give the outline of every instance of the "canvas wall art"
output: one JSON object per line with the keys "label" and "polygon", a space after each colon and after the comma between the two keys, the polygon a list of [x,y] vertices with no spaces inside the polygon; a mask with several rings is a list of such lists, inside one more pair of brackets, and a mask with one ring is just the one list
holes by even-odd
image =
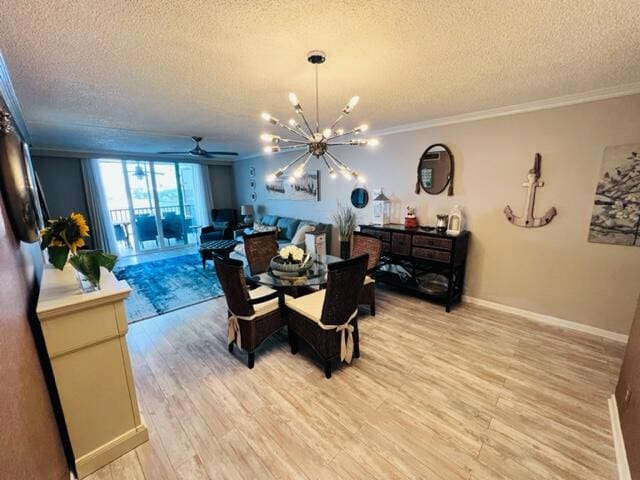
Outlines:
{"label": "canvas wall art", "polygon": [[319,201],[319,171],[312,171],[305,174],[291,183],[288,178],[280,178],[266,183],[267,198],[272,199],[288,200],[311,201]]}
{"label": "canvas wall art", "polygon": [[605,149],[603,156],[600,179],[597,185],[593,211],[588,238],[589,242],[634,246],[640,246],[640,143],[627,145],[610,146]]}

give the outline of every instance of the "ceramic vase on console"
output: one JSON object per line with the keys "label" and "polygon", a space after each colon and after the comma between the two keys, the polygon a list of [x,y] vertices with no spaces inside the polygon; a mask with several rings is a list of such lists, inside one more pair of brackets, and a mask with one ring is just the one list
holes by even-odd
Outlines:
{"label": "ceramic vase on console", "polygon": [[409,205],[407,205],[406,210],[407,208],[407,213],[404,219],[404,224],[405,228],[416,228],[418,227],[418,223],[417,218],[415,214],[415,207],[413,207]]}

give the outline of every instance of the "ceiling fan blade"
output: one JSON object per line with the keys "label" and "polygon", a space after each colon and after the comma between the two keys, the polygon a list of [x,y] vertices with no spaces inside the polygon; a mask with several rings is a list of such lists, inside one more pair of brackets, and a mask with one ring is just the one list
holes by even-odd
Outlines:
{"label": "ceiling fan blade", "polygon": [[163,152],[158,152],[155,154],[162,155],[186,155],[190,153],[191,152],[180,151],[182,152],[176,152],[167,151]]}
{"label": "ceiling fan blade", "polygon": [[237,156],[240,155],[236,152],[222,152],[210,151],[206,151],[206,155],[209,156]]}

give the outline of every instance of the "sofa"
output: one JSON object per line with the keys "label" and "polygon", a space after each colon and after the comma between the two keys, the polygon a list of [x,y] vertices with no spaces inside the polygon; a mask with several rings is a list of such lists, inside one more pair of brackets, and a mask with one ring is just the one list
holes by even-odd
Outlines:
{"label": "sofa", "polygon": [[211,212],[212,225],[201,228],[200,240],[200,244],[212,241],[226,239],[233,239],[234,231],[237,226],[237,221],[238,215],[236,209],[227,208],[225,209],[212,209]]}
{"label": "sofa", "polygon": [[[306,224],[314,227],[314,231],[326,233],[326,241],[328,246],[330,243],[331,225],[313,221],[298,219],[290,217],[282,217],[275,215],[264,215],[256,218],[256,223],[269,227],[276,227],[277,231],[277,240],[279,247],[290,245],[298,229],[301,225]],[[228,257],[239,260],[246,264],[246,258],[244,254],[243,242],[244,236],[249,235],[254,232],[253,228],[238,229],[234,233],[234,238],[241,242]],[[304,238],[301,242],[295,245],[305,250]]]}

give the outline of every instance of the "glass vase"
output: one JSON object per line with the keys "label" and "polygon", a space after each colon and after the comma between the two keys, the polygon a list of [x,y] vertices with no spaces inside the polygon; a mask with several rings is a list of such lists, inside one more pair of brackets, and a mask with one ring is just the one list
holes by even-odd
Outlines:
{"label": "glass vase", "polygon": [[88,293],[95,292],[100,290],[100,285],[93,284],[83,273],[78,270],[74,268],[75,274],[81,289],[82,293]]}

